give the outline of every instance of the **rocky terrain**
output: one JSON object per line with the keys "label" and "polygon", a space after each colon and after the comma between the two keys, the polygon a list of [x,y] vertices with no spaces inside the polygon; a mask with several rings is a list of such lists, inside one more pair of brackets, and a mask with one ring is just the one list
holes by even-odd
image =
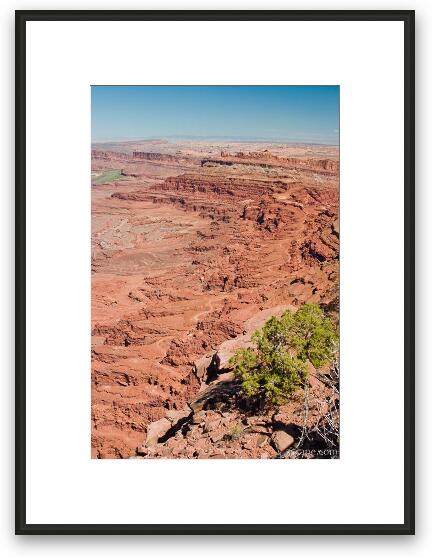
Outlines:
{"label": "rocky terrain", "polygon": [[[250,334],[271,316],[307,301],[317,301],[337,318],[338,306],[339,236],[339,165],[337,148],[326,146],[242,144],[172,143],[160,140],[152,142],[94,145],[92,152],[92,365],[92,457],[97,458],[272,458],[295,446],[305,422],[303,397],[300,393],[278,411],[255,416],[240,400],[237,385],[227,363],[235,349],[250,344]],[[309,412],[305,420],[312,425],[322,411],[322,403],[333,395],[324,377],[311,368]]]}

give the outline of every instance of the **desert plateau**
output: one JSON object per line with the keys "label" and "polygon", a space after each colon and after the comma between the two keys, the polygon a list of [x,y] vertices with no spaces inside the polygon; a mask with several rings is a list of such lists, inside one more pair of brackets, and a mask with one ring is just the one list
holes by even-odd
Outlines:
{"label": "desert plateau", "polygon": [[[93,143],[91,156],[92,228],[92,322],[91,326],[92,458],[279,458],[289,448],[298,447],[306,428],[314,429],[331,405],[339,407],[327,373],[318,372],[309,362],[308,401],[306,412],[302,393],[296,392],[286,403],[268,411],[255,412],[242,405],[239,387],[229,362],[236,349],[251,345],[251,334],[272,317],[314,301],[338,324],[339,288],[339,146],[287,143],[157,139],[153,140]],[[309,436],[305,447],[321,446]]]}

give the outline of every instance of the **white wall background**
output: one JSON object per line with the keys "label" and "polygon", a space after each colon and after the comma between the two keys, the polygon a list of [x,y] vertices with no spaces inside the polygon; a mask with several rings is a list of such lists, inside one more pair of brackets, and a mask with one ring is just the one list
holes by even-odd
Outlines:
{"label": "white wall background", "polygon": [[[37,2],[33,0],[11,2],[3,0],[0,8],[2,17],[1,49],[4,72],[0,93],[2,98],[2,180],[1,227],[1,241],[5,259],[2,268],[2,304],[0,313],[2,321],[1,347],[3,379],[1,387],[0,422],[4,432],[1,454],[2,485],[0,509],[0,546],[5,555],[113,555],[119,552],[147,552],[160,555],[218,555],[222,552],[232,555],[257,555],[265,552],[277,554],[281,551],[301,551],[305,554],[344,555],[348,551],[354,555],[397,555],[409,552],[415,555],[423,555],[432,541],[432,534],[427,533],[431,518],[432,495],[430,434],[427,425],[432,417],[427,393],[432,392],[432,383],[427,367],[427,340],[430,335],[426,327],[428,314],[432,313],[431,295],[426,287],[432,282],[432,265],[428,240],[432,238],[432,230],[428,213],[432,199],[426,185],[432,183],[426,155],[432,147],[427,142],[428,132],[432,127],[430,103],[432,79],[428,72],[432,66],[431,51],[432,10],[430,2],[424,1],[395,3],[390,0],[377,3],[335,2],[322,1],[289,3],[281,1],[246,0],[200,1],[180,0],[144,2],[140,1],[122,3],[111,0],[85,2]],[[143,9],[190,9],[205,8],[245,9],[331,9],[417,9],[417,15],[417,158],[418,226],[417,331],[418,344],[417,359],[417,418],[418,424],[417,445],[417,534],[416,538],[386,537],[258,537],[248,539],[244,537],[181,537],[177,538],[139,537],[19,537],[13,537],[13,318],[13,254],[12,250],[13,234],[13,47],[14,33],[13,9]]]}

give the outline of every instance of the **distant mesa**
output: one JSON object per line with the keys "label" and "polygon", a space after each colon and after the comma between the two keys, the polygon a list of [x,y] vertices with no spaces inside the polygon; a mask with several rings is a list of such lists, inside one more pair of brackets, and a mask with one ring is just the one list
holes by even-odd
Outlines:
{"label": "distant mesa", "polygon": [[137,151],[133,151],[133,158],[143,160],[156,161],[177,162],[179,158],[173,155],[159,153],[149,152]]}
{"label": "distant mesa", "polygon": [[267,150],[259,152],[239,152],[232,154],[222,150],[220,154],[220,158],[206,158],[201,161],[201,166],[225,166],[242,165],[257,166],[265,168],[274,167],[279,167],[291,169],[298,169],[328,174],[337,174],[339,171],[339,162],[331,159],[304,158],[290,157],[280,157],[272,154]]}
{"label": "distant mesa", "polygon": [[92,159],[99,160],[111,161],[120,160],[126,160],[130,158],[128,154],[116,151],[104,150],[92,149],[91,154]]}

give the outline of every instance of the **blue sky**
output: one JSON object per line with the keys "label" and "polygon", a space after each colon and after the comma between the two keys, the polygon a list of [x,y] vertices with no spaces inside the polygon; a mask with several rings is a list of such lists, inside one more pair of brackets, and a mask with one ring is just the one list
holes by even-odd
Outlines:
{"label": "blue sky", "polygon": [[339,144],[339,86],[140,86],[92,86],[92,141],[117,141],[130,139],[167,138],[211,138],[235,140],[267,140],[335,144]]}

